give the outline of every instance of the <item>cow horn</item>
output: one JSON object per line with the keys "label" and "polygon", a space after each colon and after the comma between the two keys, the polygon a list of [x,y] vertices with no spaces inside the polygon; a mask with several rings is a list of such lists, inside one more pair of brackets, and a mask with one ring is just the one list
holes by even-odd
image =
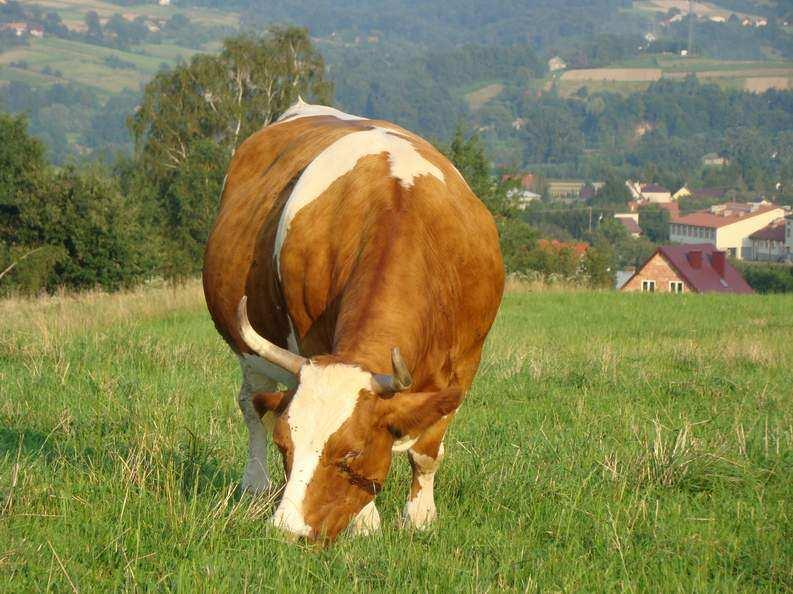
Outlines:
{"label": "cow horn", "polygon": [[241,337],[246,346],[263,359],[297,376],[302,366],[307,363],[308,359],[280,347],[264,338],[251,326],[247,313],[247,296],[243,296],[239,304],[237,312],[238,326]]}
{"label": "cow horn", "polygon": [[393,375],[378,374],[374,374],[372,378],[372,386],[373,392],[382,395],[388,395],[411,388],[412,382],[412,377],[398,347],[394,347],[391,352]]}

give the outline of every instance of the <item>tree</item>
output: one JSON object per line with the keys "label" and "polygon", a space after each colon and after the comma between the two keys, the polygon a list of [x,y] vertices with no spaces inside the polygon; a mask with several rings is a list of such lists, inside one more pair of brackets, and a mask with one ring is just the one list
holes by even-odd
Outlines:
{"label": "tree", "polygon": [[613,172],[609,172],[605,179],[605,183],[595,194],[591,202],[592,206],[618,205],[625,206],[631,199],[631,195],[623,179]]}
{"label": "tree", "polygon": [[192,273],[198,270],[204,242],[211,227],[229,160],[241,142],[252,133],[271,122],[296,101],[299,95],[325,103],[330,101],[331,85],[325,80],[324,61],[311,43],[306,30],[294,28],[273,28],[264,36],[243,35],[225,40],[220,55],[196,55],[191,62],[160,73],[146,86],[140,108],[130,119],[129,124],[134,137],[138,181],[129,184],[145,194],[144,186],[152,187],[155,200],[161,213],[160,221],[163,239],[169,246],[165,264],[171,277]]}
{"label": "tree", "polygon": [[8,245],[22,244],[20,217],[21,209],[29,197],[36,191],[46,167],[44,159],[44,148],[41,142],[29,136],[27,130],[27,119],[23,116],[11,116],[0,113],[0,241]]}
{"label": "tree", "polygon": [[648,239],[655,243],[663,243],[669,241],[669,223],[670,217],[668,211],[655,204],[650,204],[639,209],[639,224],[643,232]]}
{"label": "tree", "polygon": [[79,170],[73,166],[67,167],[47,177],[21,208],[20,219],[27,245],[42,245],[55,248],[59,256],[46,280],[47,289],[63,286],[74,289],[102,288],[112,290],[133,286],[150,273],[153,263],[148,248],[150,242],[140,225],[138,209],[132,201],[120,193],[117,184],[99,167]]}
{"label": "tree", "polygon": [[252,133],[272,121],[302,95],[323,102],[331,101],[331,84],[325,80],[323,59],[313,46],[306,30],[294,28],[274,28],[262,37],[244,35],[226,39],[220,55],[199,54],[188,63],[166,72],[161,72],[146,86],[140,107],[129,122],[142,164],[149,171],[158,175],[178,169],[188,158],[191,146],[195,141],[212,140],[232,155],[239,143]]}

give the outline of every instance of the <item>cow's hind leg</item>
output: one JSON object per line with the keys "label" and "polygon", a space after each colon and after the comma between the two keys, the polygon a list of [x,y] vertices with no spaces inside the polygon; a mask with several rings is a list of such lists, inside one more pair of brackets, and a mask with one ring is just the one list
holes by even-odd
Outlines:
{"label": "cow's hind leg", "polygon": [[268,439],[267,430],[253,405],[252,398],[255,392],[276,390],[277,385],[276,381],[258,374],[254,375],[243,365],[243,379],[238,398],[238,403],[248,430],[248,458],[241,484],[241,490],[255,494],[269,491],[270,485],[267,463],[267,445]]}

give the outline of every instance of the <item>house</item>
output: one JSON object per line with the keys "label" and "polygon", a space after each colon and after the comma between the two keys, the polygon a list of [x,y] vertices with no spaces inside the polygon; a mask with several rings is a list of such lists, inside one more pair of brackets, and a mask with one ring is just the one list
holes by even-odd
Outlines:
{"label": "house", "polygon": [[633,198],[640,203],[667,203],[672,201],[672,194],[668,189],[658,184],[652,183],[648,183],[644,184],[627,179],[626,184]]}
{"label": "house", "polygon": [[710,293],[726,293],[749,294],[754,292],[737,271],[728,263],[725,251],[720,251],[711,243],[662,246],[649,258],[625,284],[621,290],[627,292]]}
{"label": "house", "polygon": [[702,157],[702,165],[706,167],[721,167],[729,164],[729,160],[727,158],[720,155],[716,153],[708,153]]}
{"label": "house", "polygon": [[506,173],[501,175],[501,182],[503,183],[509,181],[515,181],[519,182],[521,188],[528,190],[534,190],[535,178],[534,174],[530,173],[522,174],[512,174]]}
{"label": "house", "polygon": [[541,195],[523,188],[510,188],[506,194],[507,198],[514,207],[519,210],[525,210],[530,203],[532,202],[541,200]]}
{"label": "house", "polygon": [[641,186],[641,195],[651,203],[664,203],[671,202],[672,198],[670,190],[658,184],[650,183],[652,184],[645,184]]}
{"label": "house", "polygon": [[671,196],[676,200],[683,198],[704,199],[724,199],[727,193],[727,188],[709,187],[697,189],[692,189],[685,185]]}
{"label": "house", "polygon": [[625,227],[631,237],[637,238],[641,236],[642,232],[638,222],[639,217],[638,213],[617,213],[613,217]]}
{"label": "house", "polygon": [[651,32],[649,32],[644,35],[644,39],[649,43],[652,43],[658,40],[655,34]]}
{"label": "house", "polygon": [[43,28],[39,27],[33,27],[29,29],[30,36],[31,35],[32,36],[40,39],[44,37],[44,32]]}
{"label": "house", "polygon": [[752,259],[752,246],[750,238],[751,234],[762,229],[775,220],[785,216],[785,209],[767,202],[745,203],[728,202],[686,215],[673,217],[670,222],[670,241],[687,244],[715,244],[718,249],[727,251],[730,256],[742,259]]}
{"label": "house", "polygon": [[11,22],[0,25],[0,30],[7,31],[13,31],[17,37],[23,36],[28,30],[28,24],[23,22]]}
{"label": "house", "polygon": [[[547,185],[547,192],[549,197],[557,199],[564,199],[573,200],[580,199],[581,191],[589,182],[581,180],[548,180]],[[604,186],[604,182],[594,182],[589,185],[596,191]]]}
{"label": "house", "polygon": [[786,259],[793,261],[793,215],[785,217],[785,249]]}
{"label": "house", "polygon": [[548,60],[548,68],[550,72],[554,72],[560,70],[566,69],[567,65],[565,61],[559,56],[555,56]]}
{"label": "house", "polygon": [[615,290],[621,290],[628,281],[634,276],[635,272],[635,267],[630,267],[623,270],[616,271],[615,280]]}
{"label": "house", "polygon": [[171,2],[171,0],[158,0],[158,4],[161,6],[170,6]]}
{"label": "house", "polygon": [[773,221],[761,229],[753,233],[749,236],[751,248],[752,259],[758,261],[783,261],[786,257],[785,244],[786,222],[784,217]]}

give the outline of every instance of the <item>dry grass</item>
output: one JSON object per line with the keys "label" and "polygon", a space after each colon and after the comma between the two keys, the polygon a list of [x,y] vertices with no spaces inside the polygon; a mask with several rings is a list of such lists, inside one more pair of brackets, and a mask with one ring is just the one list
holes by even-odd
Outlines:
{"label": "dry grass", "polygon": [[178,311],[195,311],[204,305],[203,291],[200,280],[194,279],[181,286],[167,286],[163,283],[145,286],[134,290],[110,294],[100,291],[73,293],[64,292],[32,299],[20,297],[0,299],[0,340],[22,336],[44,347],[52,341],[58,341],[72,335],[114,325],[120,322],[127,322],[131,319],[160,318]]}

